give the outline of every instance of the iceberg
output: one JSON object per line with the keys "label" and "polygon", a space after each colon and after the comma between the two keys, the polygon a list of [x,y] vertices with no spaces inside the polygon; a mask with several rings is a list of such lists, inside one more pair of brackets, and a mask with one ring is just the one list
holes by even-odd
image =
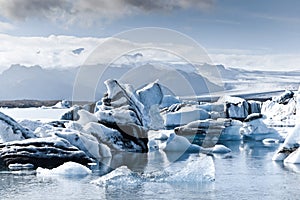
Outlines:
{"label": "iceberg", "polygon": [[74,177],[84,177],[92,173],[92,171],[88,168],[87,167],[77,163],[73,162],[67,162],[57,167],[52,169],[48,169],[42,168],[40,167],[36,169],[37,176],[55,176]]}
{"label": "iceberg", "polygon": [[85,165],[93,161],[85,153],[69,143],[67,140],[57,137],[47,137],[45,138],[35,138],[27,139],[20,141],[16,141],[8,142],[0,144],[0,157],[4,162],[7,166],[18,163],[21,164],[25,164],[29,163],[35,166],[35,168],[39,167],[52,168],[59,166],[65,162],[72,161],[80,163]]}
{"label": "iceberg", "polygon": [[[175,133],[179,135],[196,135],[204,140],[203,145],[214,146],[218,141],[239,140],[241,139],[240,130],[241,126],[242,128],[242,124],[240,121],[231,119],[229,118],[220,118],[216,119],[213,119],[199,120],[191,122],[186,125],[174,128]],[[211,143],[211,145],[207,144]]]}
{"label": "iceberg", "polygon": [[[284,163],[299,164],[300,162],[300,155],[299,151],[300,141],[300,86],[299,88],[296,97],[297,102],[296,103],[295,108],[297,109],[296,112],[296,125],[293,129],[293,130],[289,132],[282,146],[277,150],[272,159],[272,160],[277,161],[284,161]],[[286,100],[289,98],[285,98],[291,96],[291,93],[287,93],[289,94],[284,95],[279,99],[284,99],[285,105],[289,105],[291,100]],[[282,100],[279,101],[282,102]]]}
{"label": "iceberg", "polygon": [[[163,94],[159,84],[157,82],[151,83],[140,89],[135,91],[132,85],[118,83],[116,80],[110,79],[104,82],[107,88],[107,94],[102,98],[101,103],[96,103],[98,112],[94,113],[100,123],[109,128],[117,130],[121,135],[121,137],[116,137],[124,141],[128,140],[135,143],[132,147],[139,147],[135,151],[148,152],[148,139],[147,130],[156,130],[164,128],[158,107],[163,98]],[[99,140],[104,138],[94,133]],[[131,149],[127,147],[124,149]]]}
{"label": "iceberg", "polygon": [[296,106],[297,102],[294,93],[291,91],[287,91],[277,97],[273,97],[272,100],[269,100],[263,103],[261,113],[263,114],[269,119],[280,122],[288,119],[295,115],[296,111]]}

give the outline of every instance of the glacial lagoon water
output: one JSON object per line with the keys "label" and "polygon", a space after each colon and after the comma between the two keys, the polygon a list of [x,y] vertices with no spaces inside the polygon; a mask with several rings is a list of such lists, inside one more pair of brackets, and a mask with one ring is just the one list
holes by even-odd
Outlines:
{"label": "glacial lagoon water", "polygon": [[[215,169],[215,180],[213,181],[203,179],[203,177],[197,177],[199,182],[190,182],[184,179],[173,182],[159,181],[154,180],[162,177],[154,175],[148,179],[126,178],[126,173],[124,179],[120,178],[113,182],[101,185],[92,184],[91,181],[96,180],[104,174],[112,170],[104,165],[92,166],[93,174],[85,177],[64,177],[58,176],[41,177],[29,171],[26,173],[13,172],[2,169],[0,173],[0,195],[1,199],[44,199],[58,200],[65,199],[176,199],[281,199],[295,199],[299,194],[300,172],[300,166],[296,165],[290,165],[286,166],[281,163],[273,162],[271,159],[279,144],[264,145],[262,142],[247,142],[234,141],[225,143],[226,146],[233,150],[231,153],[223,155],[214,155],[213,158]],[[162,171],[166,168],[170,167],[170,163],[164,162],[165,159],[170,160],[170,156],[162,157],[165,153],[149,153],[147,157],[145,155],[138,157],[119,154],[110,162],[110,166],[119,166],[126,164],[130,168],[140,174],[145,174],[149,171]],[[174,163],[175,168],[184,170],[189,159],[195,160],[200,159],[199,155],[183,155]],[[208,161],[206,156],[204,162]],[[193,167],[197,168],[198,164]]]}

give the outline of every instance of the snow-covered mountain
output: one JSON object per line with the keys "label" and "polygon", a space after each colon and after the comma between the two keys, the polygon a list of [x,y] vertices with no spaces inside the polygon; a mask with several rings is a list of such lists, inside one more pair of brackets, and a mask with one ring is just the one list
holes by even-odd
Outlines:
{"label": "snow-covered mountain", "polygon": [[0,99],[3,100],[28,99],[50,100],[55,99],[62,99],[70,97],[72,94],[72,90],[73,84],[77,69],[68,69],[64,70],[58,69],[44,69],[39,66],[26,67],[19,65],[12,65],[9,69],[4,71],[0,76]]}
{"label": "snow-covered mountain", "polygon": [[[26,67],[21,65],[12,65],[9,69],[5,70],[0,76],[0,100],[33,99],[43,100],[72,99],[74,84],[76,80],[77,73],[84,73],[78,68],[72,68],[62,69],[54,68],[50,69],[37,66]],[[191,95],[184,87],[190,87],[192,91],[197,95],[207,92],[207,88],[202,86],[206,86],[215,90],[222,90],[222,87],[212,83],[207,79],[194,72],[187,72],[171,69],[171,70],[159,68],[152,65],[145,65],[137,68],[133,68],[129,66],[121,66],[108,67],[101,76],[97,77],[97,80],[89,80],[95,73],[99,73],[99,68],[104,66],[86,66],[88,73],[84,75],[85,79],[79,82],[85,93],[86,92],[95,93],[95,99],[90,99],[89,95],[86,95],[87,99],[76,99],[79,100],[96,100],[102,97],[106,90],[103,82],[108,79],[119,79],[125,83],[132,83],[138,88],[149,82],[154,81],[157,79],[162,83],[171,88],[178,95]],[[95,81],[98,84],[94,85]]]}
{"label": "snow-covered mountain", "polygon": [[[138,88],[148,83],[158,79],[161,84],[171,89],[172,92],[180,96],[201,95],[209,93],[213,93],[226,90],[230,94],[241,94],[258,93],[283,90],[286,89],[297,89],[299,85],[300,75],[300,71],[286,72],[249,71],[230,68],[226,68],[221,65],[197,65],[196,68],[201,72],[200,75],[195,71],[185,70],[185,66],[178,64],[174,67],[173,64],[163,63],[165,64],[144,64],[138,67],[133,67],[129,65],[117,65],[107,68],[100,76],[96,76],[97,80],[91,80],[91,76],[95,78],[95,74],[99,73],[99,68],[105,68],[99,65],[85,67],[87,73],[79,83],[87,95],[83,94],[83,99],[75,99],[78,100],[88,100],[92,101],[100,99],[106,90],[103,82],[109,78],[117,79],[124,83],[129,83]],[[26,67],[21,65],[12,65],[9,69],[5,70],[0,76],[0,100],[32,99],[45,100],[72,99],[74,86],[78,72],[82,73],[81,68],[44,68],[37,66]],[[213,79],[217,77],[223,79],[217,82]],[[220,74],[215,75],[216,71]],[[92,95],[87,94],[92,93]]]}

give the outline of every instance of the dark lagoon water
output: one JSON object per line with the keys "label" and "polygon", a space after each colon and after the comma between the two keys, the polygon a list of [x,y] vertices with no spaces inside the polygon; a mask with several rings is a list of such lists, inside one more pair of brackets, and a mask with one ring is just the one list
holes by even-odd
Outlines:
{"label": "dark lagoon water", "polygon": [[[271,159],[279,144],[274,144],[267,146],[260,142],[239,142],[225,142],[226,146],[232,149],[231,154],[219,155],[214,155],[213,157],[199,156],[198,154],[181,156],[174,164],[170,165],[173,155],[167,155],[162,152],[151,153],[137,157],[133,155],[124,155],[120,154],[108,162],[114,168],[126,164],[130,169],[139,173],[140,177],[126,175],[111,182],[101,185],[92,184],[91,181],[95,180],[112,169],[104,166],[93,166],[93,174],[85,177],[69,177],[53,176],[45,177],[34,174],[34,171],[28,171],[25,173],[13,172],[3,169],[0,171],[0,199],[50,199],[54,200],[63,199],[240,199],[297,199],[299,193],[300,173],[300,166],[294,165],[285,166],[281,163],[273,162]],[[158,181],[161,177],[165,168],[174,169],[182,169],[183,174],[182,179],[178,176],[175,182]],[[215,169],[215,181],[207,180],[200,174],[206,166],[211,170]],[[204,163],[213,159],[214,167]],[[188,175],[183,171],[188,169],[194,172]],[[146,175],[150,171],[156,171],[156,176],[155,174]],[[188,162],[193,164],[186,168]],[[194,179],[199,181],[190,181],[186,179]],[[199,158],[203,163],[199,165]],[[200,177],[195,177],[198,172]],[[140,178],[145,175],[147,178]],[[192,161],[196,161],[194,166]]]}

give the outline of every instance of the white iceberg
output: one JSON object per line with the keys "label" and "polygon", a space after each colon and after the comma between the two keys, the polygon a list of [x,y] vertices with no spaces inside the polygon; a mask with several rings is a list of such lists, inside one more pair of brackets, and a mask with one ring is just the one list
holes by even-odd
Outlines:
{"label": "white iceberg", "polygon": [[296,111],[296,104],[297,104],[295,96],[293,92],[291,91],[287,91],[281,95],[277,97],[273,97],[273,99],[267,101],[262,104],[262,108],[261,113],[265,115],[266,115],[267,118],[272,120],[273,121],[282,122],[280,121],[288,120],[294,116]]}
{"label": "white iceberg", "polygon": [[38,176],[58,176],[77,177],[83,177],[88,175],[92,173],[92,171],[88,168],[80,164],[73,162],[67,162],[61,165],[56,168],[50,169],[40,168],[42,167],[37,168],[36,171]]}
{"label": "white iceberg", "polygon": [[297,116],[296,123],[297,123],[293,130],[289,132],[282,146],[277,150],[272,159],[272,160],[277,161],[284,161],[284,163],[291,163],[296,164],[300,163],[300,155],[299,151],[300,141],[300,122],[299,124],[300,116],[300,86],[297,95],[297,102],[296,106],[297,110],[296,109]]}

